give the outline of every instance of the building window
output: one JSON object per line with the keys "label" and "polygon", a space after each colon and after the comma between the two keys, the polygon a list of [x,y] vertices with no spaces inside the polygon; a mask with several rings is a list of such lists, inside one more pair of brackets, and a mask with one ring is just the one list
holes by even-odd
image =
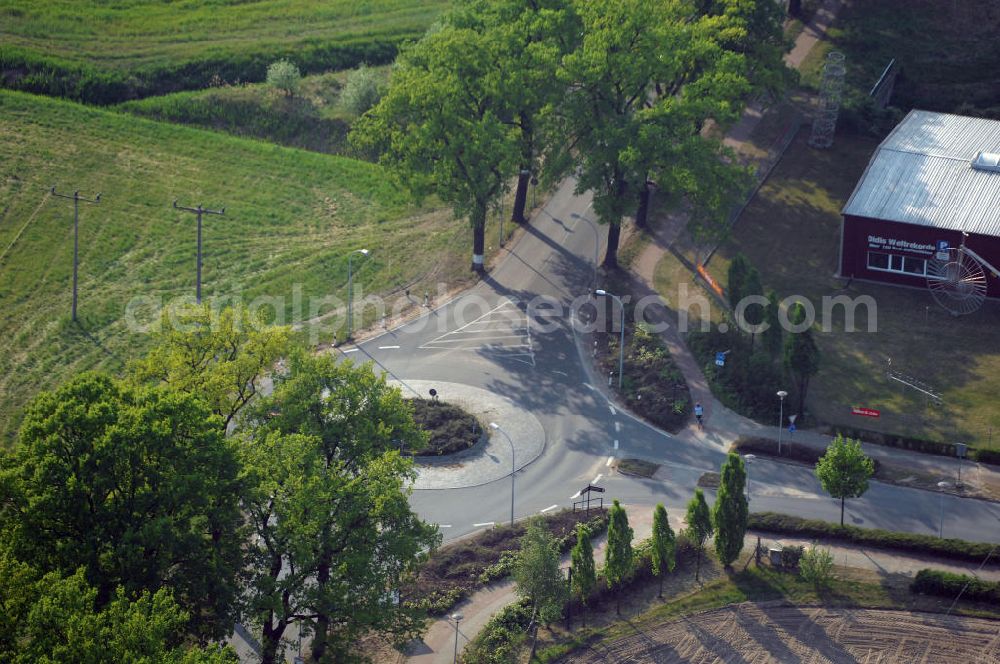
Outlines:
{"label": "building window", "polygon": [[915,276],[927,276],[927,263],[925,259],[878,252],[867,252],[867,267],[872,270],[891,272]]}

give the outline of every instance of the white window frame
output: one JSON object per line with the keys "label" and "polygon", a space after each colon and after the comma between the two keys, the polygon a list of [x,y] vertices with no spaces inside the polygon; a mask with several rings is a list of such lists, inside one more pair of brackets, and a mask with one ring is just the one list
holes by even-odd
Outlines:
{"label": "white window frame", "polygon": [[[866,268],[869,270],[922,278],[927,278],[927,259],[888,253],[888,252],[869,250],[866,255]],[[879,254],[889,257],[889,267],[886,268],[873,266],[870,261],[871,254]],[[907,271],[903,269],[905,259],[918,261],[922,261],[923,265],[923,272],[915,272]],[[894,268],[894,263],[899,266]]]}

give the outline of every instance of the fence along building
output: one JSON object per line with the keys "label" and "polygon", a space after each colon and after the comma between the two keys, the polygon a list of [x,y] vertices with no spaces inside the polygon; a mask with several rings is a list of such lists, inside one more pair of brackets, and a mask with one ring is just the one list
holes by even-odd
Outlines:
{"label": "fence along building", "polygon": [[[966,246],[994,265],[1000,265],[1000,121],[914,110],[882,141],[842,211],[839,276],[924,288],[927,284],[928,261],[945,248],[960,246],[964,231]],[[1000,297],[1000,281],[990,274],[987,285],[987,297]]]}

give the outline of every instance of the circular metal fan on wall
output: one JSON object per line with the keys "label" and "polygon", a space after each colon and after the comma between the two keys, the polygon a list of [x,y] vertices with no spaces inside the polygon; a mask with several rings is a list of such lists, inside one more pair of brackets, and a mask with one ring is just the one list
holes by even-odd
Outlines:
{"label": "circular metal fan on wall", "polygon": [[979,309],[985,300],[987,291],[987,280],[984,265],[973,254],[963,246],[956,248],[951,248],[939,253],[927,263],[927,282],[932,294],[937,302],[954,316],[969,314]]}

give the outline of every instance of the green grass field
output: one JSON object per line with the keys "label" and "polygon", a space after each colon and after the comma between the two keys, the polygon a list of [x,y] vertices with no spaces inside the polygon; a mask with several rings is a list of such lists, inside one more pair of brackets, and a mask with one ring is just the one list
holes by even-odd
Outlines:
{"label": "green grass field", "polygon": [[996,47],[996,35],[1000,25],[1000,5],[993,0],[849,0],[828,34],[828,41],[817,45],[802,64],[803,82],[816,87],[826,52],[837,49],[846,55],[847,85],[866,96],[891,59],[895,58],[902,68],[902,75],[896,85],[892,104],[902,107],[1000,117],[1000,60]]}
{"label": "green grass field", "polygon": [[[295,288],[301,288],[303,317],[309,318],[310,297],[345,294],[348,249],[368,247],[372,256],[355,264],[356,283],[365,294],[409,287],[434,294],[439,281],[456,287],[468,280],[468,225],[432,203],[414,207],[376,165],[333,156],[296,150],[19,93],[0,91],[0,335],[5,341],[0,360],[0,441],[9,442],[18,411],[39,389],[51,387],[74,372],[91,367],[117,368],[145,347],[146,335],[129,333],[123,320],[126,305],[136,296],[170,299],[195,294],[195,217],[170,208],[175,196],[184,205],[226,206],[226,215],[204,219],[204,297],[240,295],[246,303],[263,296],[277,297],[286,321],[292,320]],[[70,323],[72,256],[72,202],[47,195],[52,184],[63,191],[104,192],[99,206],[80,206],[80,326]]]}
{"label": "green grass field", "polygon": [[[1000,347],[997,343],[997,331],[1000,327],[1000,303],[989,301],[975,314],[955,319],[937,305],[928,291],[857,282],[844,289],[845,281],[833,278],[837,268],[841,211],[877,144],[876,140],[839,135],[832,150],[820,151],[807,147],[808,127],[804,128],[736,225],[731,241],[722,246],[709,263],[709,271],[725,286],[729,260],[740,250],[760,269],[765,288],[774,288],[781,298],[797,293],[807,296],[821,311],[821,298],[826,295],[872,296],[877,304],[877,332],[868,333],[866,309],[858,308],[857,332],[844,331],[842,308],[832,316],[832,332],[814,332],[823,356],[821,369],[811,384],[807,409],[821,422],[1000,448],[1000,410],[994,397],[1000,390]],[[922,395],[886,378],[886,359],[891,358],[894,367],[920,379],[943,393],[943,407],[929,406]],[[880,419],[858,417],[850,414],[851,406],[863,406],[882,410]]]}
{"label": "green grass field", "polygon": [[305,74],[348,69],[362,63],[389,64],[401,42],[419,38],[448,4],[447,0],[212,0],[182,0],[171,2],[145,0],[87,3],[70,0],[0,0],[0,86],[103,105],[185,90],[201,89],[215,84],[264,80],[267,65],[281,57],[294,61]]}
{"label": "green grass field", "polygon": [[299,46],[323,42],[346,42],[419,36],[447,3],[439,0],[245,0],[185,0],[170,2],[143,0],[117,0],[113,2],[80,2],[76,0],[0,0],[0,41],[9,47],[20,47],[67,61],[113,69],[149,67],[256,52],[293,51]]}
{"label": "green grass field", "polygon": [[[349,71],[339,71],[303,77],[299,92],[291,99],[265,83],[219,86],[202,90],[181,92],[127,102],[115,107],[138,116],[222,131],[238,136],[254,138],[292,147],[298,147],[321,152],[354,156],[355,151],[347,143],[347,133],[355,117],[341,104],[340,94]],[[373,68],[387,84],[390,67]]]}

